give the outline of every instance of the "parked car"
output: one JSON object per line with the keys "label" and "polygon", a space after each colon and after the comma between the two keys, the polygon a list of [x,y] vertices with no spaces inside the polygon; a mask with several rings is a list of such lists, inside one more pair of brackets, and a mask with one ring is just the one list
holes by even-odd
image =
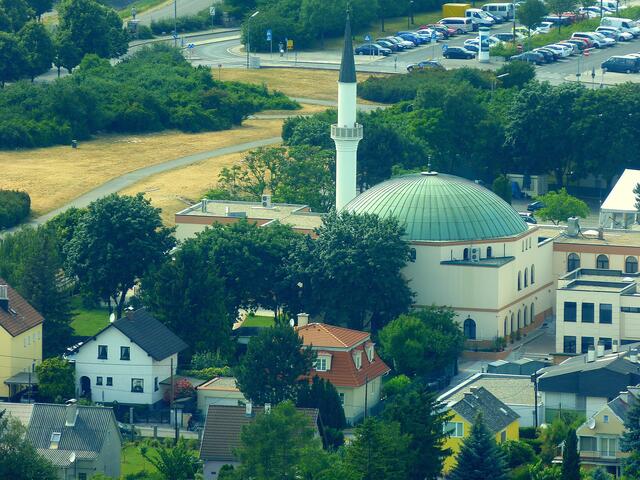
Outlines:
{"label": "parked car", "polygon": [[589,40],[593,46],[598,49],[604,48],[607,46],[605,42],[601,40],[590,32],[574,32],[571,38],[583,38]]}
{"label": "parked car", "polygon": [[393,36],[392,38],[396,39],[400,44],[405,46],[405,48],[410,49],[415,48],[416,44],[412,41],[410,41],[398,36]]}
{"label": "parked car", "polygon": [[407,66],[407,72],[411,72],[415,70],[424,70],[428,69],[445,70],[444,66],[436,60],[427,60],[423,61],[413,64]]}
{"label": "parked car", "polygon": [[631,56],[613,56],[608,59],[604,62],[601,65],[602,70],[606,72],[632,73],[636,73],[640,72],[640,58],[635,57]]}
{"label": "parked car", "polygon": [[496,33],[491,35],[491,37],[503,42],[513,42],[515,38],[515,40],[519,40],[523,38],[523,36],[517,32],[516,33],[515,37],[514,37],[513,33],[507,32],[499,32],[501,33]]}
{"label": "parked car", "polygon": [[397,44],[395,44],[388,40],[384,39],[378,39],[377,38],[376,43],[381,46],[389,49],[393,52],[397,52],[401,50],[403,50],[404,49]]}
{"label": "parked car", "polygon": [[537,224],[537,220],[536,220],[531,212],[518,212],[520,216],[526,223],[533,224]]}
{"label": "parked car", "polygon": [[555,53],[555,52],[552,51],[544,48],[537,48],[532,51],[537,52],[542,54],[545,59],[546,64],[547,63],[551,63],[557,61],[557,57]]}
{"label": "parked car", "polygon": [[416,33],[425,35],[429,35],[430,40],[435,32],[436,37],[436,40],[443,40],[446,38],[444,33],[435,29],[429,28],[425,28],[427,29],[421,29],[416,32]]}
{"label": "parked car", "polygon": [[634,37],[632,33],[628,31],[623,31],[620,27],[604,26],[599,26],[595,31],[603,34],[607,36],[607,33],[615,35],[616,36],[612,37],[619,41],[631,41]]}
{"label": "parked car", "polygon": [[637,22],[627,18],[611,17],[607,16],[602,18],[600,24],[602,26],[612,26],[621,28],[623,31],[627,31],[633,34],[636,38],[640,36],[640,28]]}
{"label": "parked car", "polygon": [[565,40],[564,43],[572,44],[576,46],[579,50],[581,52],[588,48],[587,44],[584,42],[580,40],[576,39],[568,39],[570,40]]}
{"label": "parked car", "polygon": [[549,33],[551,29],[554,25],[554,23],[549,21],[544,21],[540,23],[540,24],[536,26],[534,30],[539,33]]}
{"label": "parked car", "polygon": [[557,42],[557,45],[563,46],[568,48],[571,49],[571,54],[580,54],[582,50],[575,44],[564,41],[559,41],[561,42]]}
{"label": "parked car", "polygon": [[419,28],[422,29],[433,29],[437,31],[438,32],[443,34],[445,39],[447,39],[452,36],[455,36],[456,32],[455,29],[447,27],[447,26],[439,24],[430,24],[428,25],[424,25]]}
{"label": "parked car", "polygon": [[396,37],[385,37],[377,40],[383,40],[387,41],[396,45],[398,49],[398,51],[403,51],[407,48],[404,44],[404,41],[401,41],[397,39],[394,38]]}
{"label": "parked car", "polygon": [[403,40],[411,42],[416,46],[417,46],[422,44],[426,42],[419,36],[413,33],[407,32],[399,32],[394,36],[402,38]]}
{"label": "parked car", "polygon": [[448,17],[440,20],[439,23],[443,25],[449,26],[455,30],[457,34],[462,34],[471,32],[475,29],[472,21],[470,18],[462,17]]}
{"label": "parked car", "polygon": [[559,45],[560,44],[551,44],[544,46],[547,48],[556,51],[558,51],[560,55],[560,58],[565,58],[571,56],[573,52],[573,50],[571,47]]}
{"label": "parked car", "polygon": [[364,44],[360,46],[355,49],[355,55],[377,55],[388,56],[393,52],[391,50],[380,45],[375,43],[369,44]]}
{"label": "parked car", "polygon": [[510,61],[521,61],[529,63],[533,63],[537,65],[543,65],[546,61],[544,56],[539,52],[532,51],[528,51],[521,54],[515,55],[509,58]]}
{"label": "parked car", "polygon": [[618,43],[615,39],[606,37],[606,36],[601,33],[597,32],[589,32],[596,36],[596,38],[600,39],[600,40],[605,42],[605,46],[612,47],[610,46],[614,46]]}
{"label": "parked car", "polygon": [[493,19],[495,24],[497,25],[502,23],[505,21],[504,18],[498,15],[496,15],[490,12],[486,12],[489,17]]}
{"label": "parked car", "polygon": [[473,52],[463,47],[449,47],[444,53],[443,51],[443,56],[448,59],[472,59],[477,55]]}
{"label": "parked car", "polygon": [[529,203],[527,206],[527,211],[532,212],[534,212],[544,208],[545,205],[540,201],[536,201]]}

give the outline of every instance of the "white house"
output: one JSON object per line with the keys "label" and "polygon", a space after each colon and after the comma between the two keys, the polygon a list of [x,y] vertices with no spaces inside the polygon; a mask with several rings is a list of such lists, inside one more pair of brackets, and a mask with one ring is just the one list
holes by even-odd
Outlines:
{"label": "white house", "polygon": [[124,317],[113,322],[89,340],[77,347],[68,358],[75,363],[77,396],[89,398],[95,402],[118,402],[124,404],[152,405],[163,399],[160,383],[171,376],[171,364],[176,372],[178,353],[188,347],[184,342],[143,308],[135,311],[127,311]]}

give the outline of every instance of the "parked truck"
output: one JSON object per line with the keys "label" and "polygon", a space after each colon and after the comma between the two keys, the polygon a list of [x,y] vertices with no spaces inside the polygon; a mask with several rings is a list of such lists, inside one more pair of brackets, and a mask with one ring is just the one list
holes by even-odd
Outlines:
{"label": "parked truck", "polygon": [[466,10],[471,8],[471,4],[465,3],[447,3],[442,5],[442,15],[444,18],[451,17],[465,17]]}

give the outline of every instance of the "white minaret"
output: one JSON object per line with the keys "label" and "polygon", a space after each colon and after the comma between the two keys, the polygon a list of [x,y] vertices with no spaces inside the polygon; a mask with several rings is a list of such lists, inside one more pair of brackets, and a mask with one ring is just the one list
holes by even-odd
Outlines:
{"label": "white minaret", "polygon": [[357,83],[349,15],[347,15],[345,31],[344,44],[338,83],[338,123],[331,126],[331,137],[334,141],[336,146],[336,210],[341,211],[350,201],[356,197],[356,183],[357,151],[358,143],[363,137],[363,126],[356,123],[356,113]]}

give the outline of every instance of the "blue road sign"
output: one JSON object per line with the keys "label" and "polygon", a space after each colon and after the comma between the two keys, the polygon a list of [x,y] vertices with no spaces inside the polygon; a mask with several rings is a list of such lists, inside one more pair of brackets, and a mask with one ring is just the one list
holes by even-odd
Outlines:
{"label": "blue road sign", "polygon": [[437,36],[436,32],[432,32],[431,37],[432,41],[433,41],[437,40]]}
{"label": "blue road sign", "polygon": [[191,49],[195,48],[195,44],[193,43],[189,43],[187,46],[187,48]]}
{"label": "blue road sign", "polygon": [[364,39],[366,42],[370,42],[371,41],[371,37],[370,35],[366,35],[364,38]]}
{"label": "blue road sign", "polygon": [[442,47],[442,49],[443,53],[447,51],[448,50],[448,46],[447,44],[443,44]]}
{"label": "blue road sign", "polygon": [[269,29],[266,32],[266,37],[267,41],[271,41],[272,39],[272,31],[273,30]]}

